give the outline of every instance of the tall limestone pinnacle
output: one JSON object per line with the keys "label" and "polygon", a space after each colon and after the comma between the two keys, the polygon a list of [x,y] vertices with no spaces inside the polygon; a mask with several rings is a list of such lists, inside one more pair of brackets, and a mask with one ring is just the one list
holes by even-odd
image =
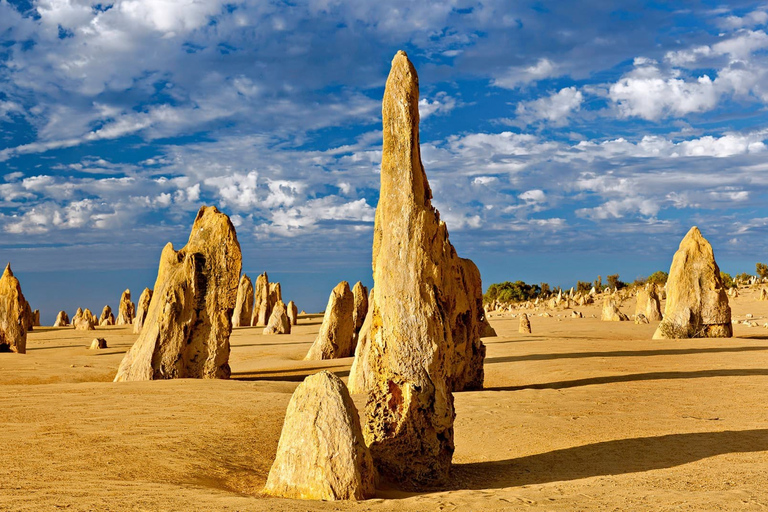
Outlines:
{"label": "tall limestone pinnacle", "polygon": [[459,258],[449,241],[446,227],[431,203],[432,195],[420,157],[418,122],[419,85],[416,71],[404,52],[399,51],[393,60],[383,99],[383,146],[380,196],[375,219],[373,250],[374,287],[368,363],[372,380],[366,384],[368,395],[364,433],[378,469],[384,475],[406,486],[419,487],[439,483],[447,476],[452,458],[454,409],[452,391],[482,387],[485,347],[479,339],[484,317],[479,270],[471,261]]}
{"label": "tall limestone pinnacle", "polygon": [[14,276],[9,262],[0,278],[0,352],[7,352],[26,353],[27,329],[27,323],[25,319],[25,307],[27,303],[23,295],[19,280]]}
{"label": "tall limestone pinnacle", "polygon": [[229,339],[232,328],[231,318],[235,306],[242,261],[241,251],[234,228],[228,216],[211,207],[203,206],[197,214],[187,244],[177,252],[169,242],[162,251],[157,278],[145,319],[138,338],[122,360],[115,381],[148,380],[178,378],[229,378],[230,372],[228,361],[230,350]]}

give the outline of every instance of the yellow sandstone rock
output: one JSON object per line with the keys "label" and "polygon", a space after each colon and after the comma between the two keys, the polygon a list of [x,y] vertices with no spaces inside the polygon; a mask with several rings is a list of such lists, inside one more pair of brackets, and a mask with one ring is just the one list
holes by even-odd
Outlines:
{"label": "yellow sandstone rock", "polygon": [[609,295],[604,298],[601,319],[603,321],[628,321],[629,319],[627,315],[621,312],[618,306],[617,300],[613,295]]}
{"label": "yellow sandstone rock", "polygon": [[522,334],[528,334],[532,333],[530,321],[528,315],[525,313],[521,313],[519,321],[519,327],[518,332]]}
{"label": "yellow sandstone rock", "polygon": [[305,379],[296,389],[288,405],[275,459],[270,471],[264,493],[289,498],[319,500],[360,500],[372,497],[375,493],[376,474],[370,454],[364,442],[357,410],[343,382],[336,376],[326,370]]}
{"label": "yellow sandstone rock", "polygon": [[357,337],[367,314],[368,308],[368,290],[359,280],[353,287],[352,291],[354,299],[353,317],[354,333],[354,339],[353,346],[356,346]]}
{"label": "yellow sandstone rock", "polygon": [[354,324],[353,315],[355,303],[353,293],[350,289],[347,281],[341,281],[332,291],[324,314],[323,321],[316,339],[304,360],[318,360],[342,358],[352,356],[354,352]]}
{"label": "yellow sandstone rock", "polygon": [[291,325],[298,325],[298,309],[294,301],[290,301],[287,305],[287,312]]}
{"label": "yellow sandstone rock", "polygon": [[115,325],[115,320],[110,305],[105,305],[99,318],[98,325],[102,326]]}
{"label": "yellow sandstone rock", "polygon": [[162,251],[157,278],[147,316],[138,339],[126,354],[120,365],[115,381],[145,380],[179,378],[228,378],[231,372],[228,362],[230,350],[229,339],[232,327],[231,318],[235,305],[242,260],[240,248],[234,227],[229,218],[214,207],[203,207],[198,211],[187,245],[177,252],[169,242]]}
{"label": "yellow sandstone rock", "polygon": [[[370,374],[370,366],[368,359],[370,352],[370,335],[372,315],[372,309],[369,308],[357,337],[354,360],[349,372],[348,381],[348,388],[351,393],[365,393],[367,390],[367,383],[372,381]],[[373,304],[374,290],[375,289],[371,288],[368,298],[368,303]]]}
{"label": "yellow sandstone rock", "polygon": [[250,326],[253,312],[254,296],[254,288],[251,279],[244,273],[240,279],[234,312],[232,320],[233,327]]}
{"label": "yellow sandstone rock", "polygon": [[23,295],[19,280],[14,276],[9,262],[0,278],[0,352],[13,352],[22,354],[26,353],[27,327],[26,308],[28,304]]}
{"label": "yellow sandstone rock", "polygon": [[136,334],[140,333],[146,319],[153,293],[153,289],[145,288],[142,293],[139,299],[135,316],[133,322],[133,332]]}
{"label": "yellow sandstone rock", "polygon": [[660,321],[662,317],[660,306],[660,301],[654,284],[647,284],[638,291],[635,315],[637,316],[641,314],[649,321]]}
{"label": "yellow sandstone rock", "polygon": [[275,305],[273,309],[267,324],[263,331],[264,335],[273,334],[291,334],[291,324],[285,303],[280,299]]}
{"label": "yellow sandstone rock", "polygon": [[79,307],[76,313],[72,320],[72,325],[74,329],[79,330],[94,330],[97,320],[94,314],[88,309],[83,310]]}
{"label": "yellow sandstone rock", "polygon": [[654,339],[669,339],[707,337],[732,337],[731,311],[726,291],[710,244],[702,235],[698,228],[693,226],[681,242],[678,250],[674,255],[666,286],[667,300],[663,319],[653,336]]}
{"label": "yellow sandstone rock", "polygon": [[115,322],[116,325],[132,325],[135,314],[135,306],[131,299],[131,293],[129,289],[127,289],[122,293],[118,308],[118,316]]}
{"label": "yellow sandstone rock", "polygon": [[68,326],[70,321],[67,313],[63,310],[61,310],[57,315],[55,322],[54,321],[53,327],[57,327]]}
{"label": "yellow sandstone rock", "polygon": [[453,451],[453,431],[454,411],[452,391],[482,388],[485,348],[480,339],[483,315],[480,276],[476,266],[469,260],[459,258],[448,238],[447,228],[431,203],[431,190],[420,158],[419,135],[419,86],[416,71],[402,50],[394,58],[385,89],[382,108],[383,136],[381,186],[374,227],[373,266],[375,292],[372,307],[369,362],[373,382],[367,383],[368,393],[364,434],[379,471],[406,487],[416,488],[442,482],[449,472]]}

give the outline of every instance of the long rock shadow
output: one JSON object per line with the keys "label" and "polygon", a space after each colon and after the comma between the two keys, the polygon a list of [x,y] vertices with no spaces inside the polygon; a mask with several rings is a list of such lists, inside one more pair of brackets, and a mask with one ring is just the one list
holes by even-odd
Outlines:
{"label": "long rock shadow", "polygon": [[509,356],[489,358],[484,359],[486,364],[526,361],[539,361],[561,359],[569,359],[599,357],[639,357],[673,355],[683,355],[716,353],[761,351],[768,350],[768,346],[744,346],[742,347],[717,347],[673,349],[637,350],[635,351],[629,350],[593,352],[554,353],[540,354],[533,354],[517,356]]}
{"label": "long rock shadow", "polygon": [[634,374],[616,375],[535,384],[530,384],[515,386],[485,387],[482,391],[515,391],[529,389],[564,389],[591,385],[654,380],[689,379],[715,377],[754,376],[768,376],[768,369],[718,369],[716,370],[707,370],[683,372],[654,372]]}
{"label": "long rock shadow", "polygon": [[34,346],[26,348],[27,352],[33,351],[46,350],[58,349],[75,348],[87,347],[83,344],[82,346],[72,345],[68,345],[46,346]]}
{"label": "long rock shadow", "polygon": [[597,476],[624,474],[669,468],[724,454],[768,451],[768,429],[675,434],[652,437],[625,439],[602,442],[564,449],[508,460],[453,465],[449,486],[450,490],[467,489],[476,490],[502,488],[580,479]]}
{"label": "long rock shadow", "polygon": [[594,339],[594,337],[587,336],[567,335],[555,335],[526,334],[510,339],[495,341],[500,338],[505,338],[509,336],[504,336],[484,338],[484,342],[486,345],[510,343],[525,342],[547,341],[555,338],[560,341],[567,340],[581,340]]}
{"label": "long rock shadow", "polygon": [[235,348],[260,347],[275,346],[303,345],[311,344],[314,340],[309,340],[307,341],[301,341],[278,343],[262,343],[240,344],[233,344],[232,347]]}
{"label": "long rock shadow", "polygon": [[273,370],[250,372],[244,372],[232,373],[230,380],[249,381],[279,381],[298,382],[302,381],[308,376],[321,371],[326,370],[341,378],[349,375],[349,367],[327,366],[325,367],[317,367],[299,368],[281,371],[282,370]]}

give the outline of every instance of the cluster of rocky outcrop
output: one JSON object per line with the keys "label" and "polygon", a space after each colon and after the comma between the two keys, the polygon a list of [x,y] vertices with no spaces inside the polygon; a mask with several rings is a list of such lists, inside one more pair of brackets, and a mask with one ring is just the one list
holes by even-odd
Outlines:
{"label": "cluster of rocky outcrop", "polygon": [[266,271],[257,277],[254,289],[254,302],[250,326],[267,326],[273,309],[279,301],[282,301],[282,296],[280,283],[270,283]]}
{"label": "cluster of rocky outcrop", "polygon": [[232,317],[232,323],[233,327],[256,326],[265,326],[263,334],[290,334],[291,327],[298,324],[298,310],[293,300],[286,304],[282,301],[282,291],[280,283],[270,283],[267,273],[265,272],[257,277],[255,285],[247,274],[242,275],[239,282],[235,307]]}
{"label": "cluster of rocky outcrop", "polygon": [[115,322],[116,325],[132,325],[135,317],[135,306],[131,299],[131,293],[129,289],[126,289],[121,296],[118,308],[118,316]]}

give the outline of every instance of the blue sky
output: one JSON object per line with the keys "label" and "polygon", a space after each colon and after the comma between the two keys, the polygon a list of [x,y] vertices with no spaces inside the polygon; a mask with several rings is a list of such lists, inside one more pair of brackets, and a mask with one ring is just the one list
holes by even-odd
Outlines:
{"label": "blue sky", "polygon": [[216,0],[0,1],[0,259],[10,261],[31,303],[49,323],[60,308],[116,306],[122,289],[140,290],[153,284],[160,251],[168,240],[181,247],[200,204],[215,204],[233,218],[244,255],[244,270],[253,276],[265,270],[302,309],[321,310],[333,285],[343,279],[371,284],[370,253],[381,149],[380,102],[391,59],[398,49],[406,50],[420,73],[422,155],[437,205],[460,254],[478,262],[485,285],[507,279],[567,285],[618,272],[625,281],[668,267],[681,236],[695,223],[713,244],[721,268],[731,272],[754,271],[754,262],[768,260],[768,146],[768,3],[654,2],[362,1],[224,2]]}

